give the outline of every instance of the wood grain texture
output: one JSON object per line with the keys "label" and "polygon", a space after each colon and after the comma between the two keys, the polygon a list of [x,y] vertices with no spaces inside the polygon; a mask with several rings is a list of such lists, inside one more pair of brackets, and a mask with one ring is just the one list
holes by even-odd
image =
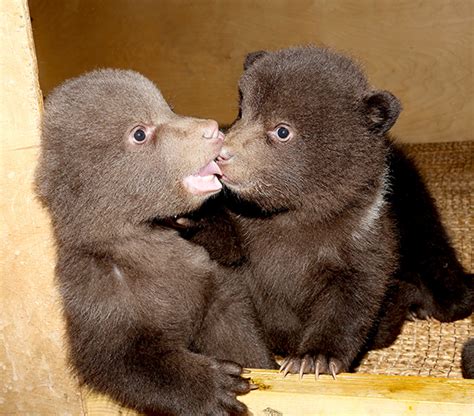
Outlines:
{"label": "wood grain texture", "polygon": [[442,416],[472,414],[474,407],[473,400],[474,380],[453,380],[432,378],[381,376],[358,374],[343,374],[335,381],[329,376],[323,376],[316,382],[313,376],[306,376],[300,381],[298,375],[288,375],[285,379],[275,371],[262,371],[256,370],[249,375],[255,384],[259,385],[259,389],[241,398],[247,404],[255,416],[282,415],[286,416],[309,415],[381,415],[437,415]]}
{"label": "wood grain texture", "polygon": [[372,83],[378,88],[390,90],[402,100],[405,109],[393,132],[402,140],[412,142],[474,140],[474,0],[468,0],[238,0],[159,0],[77,0],[65,2],[58,0],[29,0],[39,61],[41,84],[45,93],[65,79],[96,67],[122,67],[136,69],[156,81],[178,112],[217,119],[221,123],[231,123],[237,112],[237,83],[245,53],[260,49],[273,49],[308,43],[324,44],[346,52],[359,59],[366,68]]}
{"label": "wood grain texture", "polygon": [[[252,370],[249,376],[259,388],[239,398],[249,407],[250,415],[259,416],[348,416],[389,415],[438,416],[463,416],[472,414],[474,410],[474,380],[454,380],[437,378],[380,376],[357,374],[340,374],[335,382],[330,376],[323,375],[317,382],[312,375],[305,375],[301,381],[298,375],[288,375],[285,379],[276,371]],[[138,413],[122,408],[106,397],[87,392],[86,407],[90,415],[129,416],[139,415]]]}
{"label": "wood grain texture", "polygon": [[53,283],[54,259],[47,218],[34,197],[32,189],[33,170],[36,163],[40,133],[39,128],[42,101],[38,83],[36,61],[26,0],[1,0],[0,5],[0,92],[0,128],[2,135],[0,150],[1,160],[0,195],[2,256],[0,261],[1,271],[0,302],[0,415],[66,415],[81,414],[81,405],[77,387],[66,369],[62,336],[62,322],[59,310],[58,299]]}

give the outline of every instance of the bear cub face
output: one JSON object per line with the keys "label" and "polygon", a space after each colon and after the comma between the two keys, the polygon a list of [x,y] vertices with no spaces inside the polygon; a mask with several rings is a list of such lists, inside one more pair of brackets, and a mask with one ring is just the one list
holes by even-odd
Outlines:
{"label": "bear cub face", "polygon": [[181,116],[174,113],[153,83],[134,71],[108,70],[94,71],[84,76],[68,81],[48,96],[43,124],[43,151],[36,179],[37,189],[41,199],[51,210],[54,223],[64,225],[79,239],[83,236],[88,241],[126,234],[128,229],[157,217],[164,218],[184,214],[197,208],[211,195],[220,191],[221,185],[216,176],[221,173],[214,160],[221,149],[223,137],[215,121]]}
{"label": "bear cub face", "polygon": [[239,84],[241,96],[241,116],[227,133],[226,142],[218,161],[223,173],[223,180],[227,187],[242,197],[257,203],[263,210],[272,211],[300,208],[304,198],[309,198],[315,215],[323,218],[344,209],[348,202],[361,193],[380,188],[387,146],[381,138],[395,122],[400,111],[400,103],[390,92],[372,90],[361,70],[348,58],[326,49],[311,47],[300,47],[273,52],[258,52],[248,55]]}

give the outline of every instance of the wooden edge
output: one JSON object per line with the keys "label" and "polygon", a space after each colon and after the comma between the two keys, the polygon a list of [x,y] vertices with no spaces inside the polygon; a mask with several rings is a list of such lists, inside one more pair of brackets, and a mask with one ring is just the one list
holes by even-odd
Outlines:
{"label": "wooden edge", "polygon": [[0,203],[2,255],[0,261],[0,415],[80,415],[79,389],[68,373],[62,338],[63,322],[58,294],[54,284],[54,252],[47,215],[36,199],[32,185],[40,140],[40,124],[42,108],[42,95],[39,87],[37,62],[27,0],[0,0],[0,129],[2,133],[0,144]]}
{"label": "wooden edge", "polygon": [[387,376],[363,374],[342,374],[335,380],[325,375],[316,380],[313,375],[305,375],[301,381],[298,375],[288,375],[285,379],[276,371],[253,370],[249,375],[254,383],[258,385],[259,389],[242,398],[254,415],[367,415],[371,414],[396,415],[404,414],[421,415],[465,415],[474,410],[473,399],[474,381],[470,380],[401,376]]}
{"label": "wooden edge", "polygon": [[[278,371],[253,369],[246,377],[250,377],[253,383],[259,388],[239,398],[248,406],[251,415],[259,416],[344,415],[438,415],[442,416],[454,415],[465,416],[474,412],[474,380],[469,380],[425,377],[372,375],[364,374],[341,374],[334,381],[331,376],[323,375],[317,380],[311,375],[305,375],[301,381],[298,375],[288,375],[284,379]],[[115,415],[130,416],[139,414],[115,403],[105,396],[89,391],[83,391],[88,416],[103,415]]]}

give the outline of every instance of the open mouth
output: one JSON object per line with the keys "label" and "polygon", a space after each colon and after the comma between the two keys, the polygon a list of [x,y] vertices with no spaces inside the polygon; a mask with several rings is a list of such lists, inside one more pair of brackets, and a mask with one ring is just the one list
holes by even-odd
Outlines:
{"label": "open mouth", "polygon": [[223,175],[217,163],[213,160],[200,169],[196,174],[190,175],[184,178],[183,181],[184,186],[187,191],[194,195],[204,195],[217,192],[222,189],[222,185],[218,178]]}

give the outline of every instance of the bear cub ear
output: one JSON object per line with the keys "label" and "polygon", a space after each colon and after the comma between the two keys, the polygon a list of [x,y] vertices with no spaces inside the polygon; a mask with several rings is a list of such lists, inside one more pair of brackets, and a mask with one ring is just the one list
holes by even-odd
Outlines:
{"label": "bear cub ear", "polygon": [[389,131],[396,121],[402,109],[400,101],[391,93],[387,91],[375,91],[364,97],[364,111],[366,115],[369,130],[376,134],[382,135]]}
{"label": "bear cub ear", "polygon": [[246,55],[246,57],[244,63],[244,70],[246,70],[258,60],[268,53],[269,52],[267,52],[263,50],[259,50],[259,51],[252,52]]}

